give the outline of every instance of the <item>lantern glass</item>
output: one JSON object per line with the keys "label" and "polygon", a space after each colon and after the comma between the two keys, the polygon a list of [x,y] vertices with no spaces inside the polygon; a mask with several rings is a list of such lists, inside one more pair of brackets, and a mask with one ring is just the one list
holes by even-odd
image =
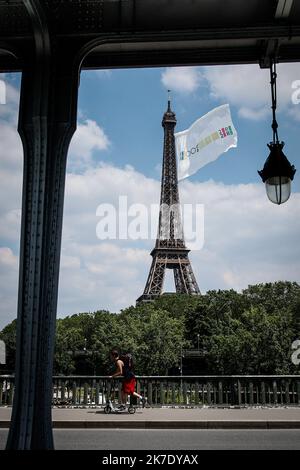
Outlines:
{"label": "lantern glass", "polygon": [[291,193],[291,179],[286,176],[274,176],[276,177],[271,177],[267,179],[265,183],[267,195],[270,201],[274,203],[279,205],[286,202],[289,198]]}

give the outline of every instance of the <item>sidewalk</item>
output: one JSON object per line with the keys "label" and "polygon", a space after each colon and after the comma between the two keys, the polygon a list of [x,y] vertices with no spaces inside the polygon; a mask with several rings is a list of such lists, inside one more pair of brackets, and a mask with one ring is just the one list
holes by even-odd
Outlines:
{"label": "sidewalk", "polygon": [[[300,408],[258,408],[236,409],[198,408],[193,409],[171,408],[153,408],[137,409],[136,413],[131,415],[126,412],[115,414],[106,415],[102,409],[96,408],[77,409],[67,408],[52,408],[53,428],[100,428],[163,429],[296,429],[300,429]],[[8,428],[11,414],[11,408],[0,408],[0,428]]]}

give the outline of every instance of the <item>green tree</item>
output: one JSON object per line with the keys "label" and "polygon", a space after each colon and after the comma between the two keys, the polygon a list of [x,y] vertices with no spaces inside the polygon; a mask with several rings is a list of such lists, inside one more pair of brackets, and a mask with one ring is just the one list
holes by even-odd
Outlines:
{"label": "green tree", "polygon": [[263,305],[266,311],[272,314],[276,310],[291,308],[295,305],[295,303],[300,301],[300,287],[298,283],[285,281],[279,281],[277,282],[253,285],[242,291],[243,295],[252,306],[259,306]]}
{"label": "green tree", "polygon": [[65,322],[64,319],[60,319],[57,321],[56,336],[56,343],[54,361],[54,373],[59,374],[68,375],[74,373],[75,369],[75,363],[74,352],[78,349],[82,349],[84,344],[84,337],[81,329],[75,326],[69,326],[67,329],[65,323],[70,323],[67,321]]}
{"label": "green tree", "polygon": [[14,371],[15,367],[16,353],[16,332],[17,320],[13,320],[11,323],[4,327],[2,331],[0,333],[0,339],[5,342],[6,350],[6,358],[7,362],[6,366],[8,370],[13,371]]}
{"label": "green tree", "polygon": [[120,316],[124,322],[124,329],[126,341],[126,348],[134,354],[136,362],[136,373],[143,375],[165,375],[169,368],[179,364],[181,348],[186,346],[184,318],[173,318],[171,314],[166,310],[157,308],[157,303],[151,303],[129,308],[123,311]]}
{"label": "green tree", "polygon": [[[230,290],[212,290],[201,296],[193,296],[172,294],[162,296],[154,302],[128,307],[118,315],[104,310],[76,314],[57,320],[57,325],[54,370],[55,374],[67,374],[78,373],[81,364],[88,373],[109,374],[112,366],[109,356],[110,349],[117,347],[121,352],[131,352],[136,360],[136,374],[166,374],[169,369],[179,365],[181,348],[197,348],[198,342],[203,355],[201,373],[216,374],[264,374],[299,373],[299,368],[291,363],[291,343],[300,337],[300,287],[297,283],[281,281],[250,286],[241,293]],[[0,338],[4,340],[7,348],[10,368],[14,369],[16,345],[16,320],[5,327],[0,334]]]}

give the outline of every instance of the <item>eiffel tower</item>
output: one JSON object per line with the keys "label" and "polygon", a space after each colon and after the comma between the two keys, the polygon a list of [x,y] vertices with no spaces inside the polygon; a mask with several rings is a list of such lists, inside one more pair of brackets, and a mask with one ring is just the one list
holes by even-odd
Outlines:
{"label": "eiffel tower", "polygon": [[164,131],[164,138],[163,161],[161,188],[160,208],[158,234],[155,246],[151,253],[153,259],[144,291],[142,295],[137,299],[137,303],[151,301],[162,295],[164,279],[166,269],[173,269],[174,275],[176,293],[195,295],[199,295],[200,291],[191,266],[188,255],[190,250],[186,248],[184,238],[180,210],[175,145],[174,129],[176,125],[176,118],[175,114],[171,109],[170,100],[168,100],[168,108],[163,117],[162,124]]}

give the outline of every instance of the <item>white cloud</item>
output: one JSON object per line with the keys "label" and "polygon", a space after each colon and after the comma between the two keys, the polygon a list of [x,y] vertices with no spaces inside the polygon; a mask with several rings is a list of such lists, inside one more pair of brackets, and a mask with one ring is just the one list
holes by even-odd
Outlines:
{"label": "white cloud", "polygon": [[[22,209],[6,209],[0,211],[0,219],[1,223],[0,228],[0,240],[4,241],[4,240],[8,241],[17,245],[19,244],[20,234],[21,210]],[[1,171],[0,173],[0,181],[1,179]],[[20,185],[19,187],[19,193],[20,191]]]}
{"label": "white cloud", "polygon": [[117,242],[102,242],[96,241],[92,244],[76,243],[68,245],[63,243],[63,252],[73,253],[73,259],[77,258],[77,265],[73,262],[68,265],[62,264],[60,276],[59,314],[71,313],[81,311],[89,311],[104,308],[108,308],[113,311],[118,311],[122,308],[135,302],[137,292],[141,292],[144,287],[143,270],[150,258],[148,250],[119,246]]}
{"label": "white cloud", "polygon": [[[150,249],[154,246],[154,241],[111,240],[101,241],[96,238],[96,209],[99,203],[108,202],[117,205],[119,194],[128,195],[128,204],[137,203],[150,204],[159,202],[160,181],[148,178],[130,167],[120,168],[105,165],[77,174],[67,174],[61,266],[58,314],[62,315],[104,308],[116,311],[133,303],[143,290],[151,263]],[[272,205],[267,199],[263,185],[253,184],[227,185],[210,181],[200,184],[185,180],[180,185],[180,194],[183,203],[203,203],[205,207],[205,243],[202,250],[191,252],[190,256],[193,268],[201,290],[234,288],[239,290],[251,284],[282,279],[300,281],[300,250],[298,241],[299,227],[300,193],[293,193],[289,201],[283,206]],[[6,311],[14,318],[16,305],[17,281],[17,255],[4,247],[0,264],[0,281],[2,275],[0,312],[2,316],[1,327],[7,320]],[[13,218],[6,221],[7,226],[15,227],[16,222]]]}
{"label": "white cloud", "polygon": [[17,267],[17,258],[13,253],[11,249],[6,247],[1,247],[0,250],[0,262],[2,266],[9,267],[13,268],[15,270]]}
{"label": "white cloud", "polygon": [[16,317],[17,307],[18,273],[18,257],[20,233],[20,226],[22,183],[22,177],[23,157],[21,140],[16,129],[17,123],[17,115],[19,99],[19,92],[8,80],[12,77],[5,76],[6,88],[6,105],[0,105],[0,241],[0,329]]}
{"label": "white cloud", "polygon": [[0,74],[0,80],[3,80],[5,84],[5,100],[6,104],[0,104],[0,120],[4,120],[15,125],[16,125],[18,116],[17,112],[19,105],[19,92],[10,82],[5,74]]}
{"label": "white cloud", "polygon": [[17,305],[17,296],[18,270],[18,258],[9,247],[0,247],[0,287],[1,285],[0,294],[0,329],[10,322],[16,317]]}
{"label": "white cloud", "polygon": [[94,73],[96,77],[101,78],[110,78],[112,74],[112,70],[108,69],[105,69],[101,70],[97,70],[92,72]]}
{"label": "white cloud", "polygon": [[[23,155],[21,140],[16,128],[16,108],[18,100],[18,92],[9,86],[9,98],[6,105],[0,106],[0,241],[0,245],[10,243],[15,247],[19,246],[20,228],[22,185]],[[6,108],[4,113],[2,108]]]}
{"label": "white cloud", "polygon": [[167,68],[163,71],[161,79],[162,82],[165,87],[171,89],[171,91],[176,91],[182,93],[191,93],[196,91],[200,84],[201,80],[201,74],[196,67],[174,67],[170,68]]}
{"label": "white cloud", "polygon": [[263,107],[258,109],[250,109],[252,108],[241,106],[238,112],[238,113],[240,117],[251,120],[255,121],[264,119],[270,116],[270,111],[267,107]]}
{"label": "white cloud", "polygon": [[192,200],[205,204],[205,243],[202,251],[195,251],[191,254],[194,264],[200,287],[205,290],[213,288],[233,288],[239,290],[255,283],[282,280],[300,280],[300,271],[299,264],[300,252],[297,241],[297,233],[300,229],[296,220],[300,205],[300,193],[293,193],[290,199],[285,205],[279,206],[273,205],[267,200],[264,187],[259,184],[227,185],[210,181],[200,184],[193,184],[185,180],[182,184],[181,191],[182,201]]}
{"label": "white cloud", "polygon": [[[160,182],[145,176],[130,166],[120,168],[101,163],[92,165],[93,152],[107,150],[109,143],[104,131],[93,121],[87,120],[80,125],[71,155],[75,170],[70,167],[67,175],[58,310],[59,315],[104,308],[116,311],[133,303],[143,290],[151,263],[150,249],[154,246],[154,240],[138,241],[127,240],[115,241],[109,240],[101,241],[96,238],[96,208],[101,203],[111,203],[117,207],[119,195],[127,195],[129,204],[140,203],[147,205],[159,203]],[[300,225],[299,213],[300,205],[300,194],[295,192],[284,206],[275,206],[268,202],[263,184],[227,185],[210,181],[199,184],[186,180],[179,184],[182,203],[203,203],[205,207],[205,243],[202,250],[191,252],[190,257],[201,290],[230,288],[241,289],[251,284],[282,279],[300,281],[300,250],[298,240]],[[18,271],[18,246],[21,199],[22,163],[22,147],[12,119],[10,123],[0,123],[0,162],[0,240],[0,328],[16,316]],[[249,113],[263,109],[263,98],[259,98],[252,107],[250,99],[244,104]],[[238,85],[234,104],[242,109],[242,85]],[[223,93],[220,84],[214,88],[215,93]],[[13,117],[13,109],[6,114]],[[81,174],[74,171],[81,166]]]}
{"label": "white cloud", "polygon": [[[239,290],[257,282],[275,281],[280,279],[300,281],[298,237],[300,226],[297,215],[300,208],[300,193],[293,193],[290,200],[283,206],[272,205],[267,199],[263,185],[255,184],[227,185],[210,181],[203,183],[192,183],[186,180],[179,185],[182,203],[203,203],[205,207],[205,243],[202,250],[192,252],[190,257],[201,290],[234,288]],[[154,240],[142,241],[100,241],[96,239],[95,230],[96,224],[95,209],[100,202],[110,202],[117,206],[119,194],[127,195],[129,204],[137,202],[148,206],[159,201],[159,182],[146,177],[131,168],[117,168],[106,165],[79,175],[68,175],[66,188],[67,192],[63,242],[63,254],[76,258],[79,269],[61,270],[60,304],[59,313],[71,313],[73,309],[90,310],[96,308],[110,308],[115,311],[132,303],[142,293],[151,263],[150,250],[154,245]]]}
{"label": "white cloud", "polygon": [[18,134],[15,126],[6,122],[0,122],[0,136],[1,140],[0,147],[0,153],[1,171],[9,171],[18,170],[20,167],[20,163],[22,160],[22,145],[21,140]]}
{"label": "white cloud", "polygon": [[[238,108],[240,116],[252,120],[259,120],[263,119],[267,116],[271,116],[271,101],[270,78],[270,73],[268,69],[260,69],[259,65],[252,64],[247,65],[210,66],[202,68],[203,77],[207,80],[211,95],[214,99],[227,101]],[[293,92],[292,83],[296,80],[300,78],[300,69],[299,64],[295,63],[277,65],[277,91],[278,95],[277,104],[278,111],[286,111],[289,109],[295,109],[296,105],[293,105],[291,101]]]}
{"label": "white cloud", "polygon": [[287,112],[288,116],[292,117],[295,121],[300,121],[300,104],[297,104],[292,107],[291,106]]}
{"label": "white cloud", "polygon": [[93,152],[106,150],[110,146],[110,141],[102,128],[93,120],[87,119],[83,123],[79,123],[71,143],[69,151],[69,167],[75,169],[82,169],[91,165],[91,161],[93,154]]}
{"label": "white cloud", "polygon": [[268,104],[269,93],[269,79],[268,70],[260,69],[258,65],[230,65],[224,66],[204,67],[203,72],[205,78],[208,82],[210,87],[210,93],[213,98],[229,100],[232,105],[250,107],[256,109]]}
{"label": "white cloud", "polygon": [[[244,65],[211,66],[201,67],[175,67],[165,69],[162,74],[161,79],[164,86],[176,92],[187,93],[192,93],[200,89],[200,87],[208,87],[211,98],[217,101],[226,102],[238,108],[239,115],[243,118],[253,120],[262,120],[271,116],[271,103],[270,74],[269,69],[261,69],[257,64],[248,64]],[[300,105],[296,105],[292,103],[292,97],[296,90],[292,86],[293,82],[300,79],[300,67],[298,63],[277,64],[277,89],[278,95],[277,106],[278,112],[285,112],[291,117],[296,120],[300,120]]]}

